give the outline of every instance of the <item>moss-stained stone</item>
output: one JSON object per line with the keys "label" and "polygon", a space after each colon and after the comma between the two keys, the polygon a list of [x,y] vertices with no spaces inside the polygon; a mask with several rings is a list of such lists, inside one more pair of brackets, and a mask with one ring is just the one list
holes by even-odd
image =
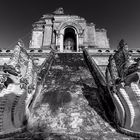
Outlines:
{"label": "moss-stained stone", "polygon": [[[31,124],[33,128],[42,128],[44,132],[58,134],[65,136],[69,139],[71,137],[76,140],[83,139],[107,139],[107,138],[116,140],[118,139],[123,140],[123,135],[117,133],[114,128],[111,127],[110,124],[103,119],[104,111],[102,107],[98,98],[98,94],[96,91],[96,86],[83,60],[82,60],[82,55],[78,54],[59,54],[58,57],[52,67],[46,79],[46,86],[43,92],[42,97],[32,116],[31,121],[33,122],[29,124]],[[88,100],[89,97],[93,101],[91,106]]]}

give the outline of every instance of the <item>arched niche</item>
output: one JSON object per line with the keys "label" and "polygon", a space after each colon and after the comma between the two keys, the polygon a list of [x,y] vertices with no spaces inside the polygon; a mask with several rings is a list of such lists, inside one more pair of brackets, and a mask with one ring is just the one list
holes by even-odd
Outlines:
{"label": "arched niche", "polygon": [[77,50],[77,33],[72,27],[69,27],[65,28],[64,32],[63,43],[64,41],[63,47],[63,51],[74,52],[78,51]]}
{"label": "arched niche", "polygon": [[76,23],[73,21],[69,21],[65,22],[62,22],[57,28],[57,30],[60,34],[62,30],[68,26],[74,27],[77,31],[78,34],[81,34],[83,31],[83,29],[81,25],[77,23]]}
{"label": "arched niche", "polygon": [[[61,27],[60,25],[57,30],[59,36],[60,52],[63,52],[69,50],[67,49],[72,49],[68,51],[79,51],[79,35],[80,33],[80,36],[83,31],[82,27],[78,24],[71,22],[67,22],[62,24],[61,23]],[[70,46],[68,46],[69,43]],[[67,47],[66,46],[67,43]]]}

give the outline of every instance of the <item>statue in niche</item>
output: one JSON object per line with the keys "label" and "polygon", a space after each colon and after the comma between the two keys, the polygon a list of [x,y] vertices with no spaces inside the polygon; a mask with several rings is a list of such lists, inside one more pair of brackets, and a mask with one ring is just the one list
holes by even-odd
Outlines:
{"label": "statue in niche", "polygon": [[67,38],[64,43],[65,50],[67,50],[72,51],[74,47],[74,43],[73,39],[69,38]]}

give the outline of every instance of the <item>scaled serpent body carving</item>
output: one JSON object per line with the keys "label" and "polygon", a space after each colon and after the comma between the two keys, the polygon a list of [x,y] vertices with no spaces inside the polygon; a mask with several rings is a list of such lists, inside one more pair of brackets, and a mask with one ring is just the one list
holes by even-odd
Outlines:
{"label": "scaled serpent body carving", "polygon": [[106,69],[105,76],[95,62],[93,58],[91,58],[86,49],[83,50],[83,54],[88,67],[93,77],[98,88],[98,92],[102,97],[105,103],[106,109],[105,107],[106,112],[106,116],[107,116],[111,124],[120,132],[135,137],[140,137],[140,60],[139,58],[135,59],[134,60],[129,52],[127,44],[122,39],[119,44],[117,52],[109,57],[109,62]]}
{"label": "scaled serpent body carving", "polygon": [[[107,118],[114,126],[118,130],[123,133],[136,137],[140,137],[140,90],[139,86],[140,72],[140,59],[133,59],[128,50],[126,45],[122,39],[119,45],[118,51],[113,55],[110,56],[109,60],[109,64],[107,65],[105,77],[104,75],[98,66],[90,56],[85,48],[83,51],[84,58],[98,88],[99,93],[103,103]],[[0,120],[2,120],[0,124],[0,135],[4,132],[11,133],[12,131],[25,126],[26,128],[25,120],[31,122],[33,110],[36,105],[38,101],[38,98],[42,91],[45,80],[45,78],[48,73],[50,67],[53,62],[55,52],[51,51],[50,55],[44,62],[38,71],[36,71],[33,62],[32,58],[30,58],[23,47],[19,43],[16,47],[12,56],[8,64],[5,64],[3,68],[3,73],[0,74],[0,90],[1,107],[2,109],[0,113],[2,114]]]}
{"label": "scaled serpent body carving", "polygon": [[35,106],[37,101],[37,97],[40,93],[42,91],[46,76],[51,65],[54,57],[54,55],[53,51],[51,51],[50,56],[46,58],[39,70],[35,67],[33,60],[33,58],[29,56],[24,48],[24,46],[22,43],[18,42],[10,59],[8,63],[7,64],[5,63],[3,67],[3,71],[0,72],[0,106],[1,110],[0,115],[1,113],[0,122],[0,137],[4,138],[10,134],[24,130],[27,126],[27,122],[31,119],[33,111],[34,106]]}

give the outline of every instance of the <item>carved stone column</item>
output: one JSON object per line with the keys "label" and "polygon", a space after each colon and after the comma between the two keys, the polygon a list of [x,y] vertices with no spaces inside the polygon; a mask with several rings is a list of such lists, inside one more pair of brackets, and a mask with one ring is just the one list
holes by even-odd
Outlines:
{"label": "carved stone column", "polygon": [[63,52],[64,46],[63,39],[64,41],[64,34],[61,33],[60,36],[60,40],[59,38],[60,44],[60,52]]}
{"label": "carved stone column", "polygon": [[78,51],[81,51],[83,46],[84,40],[84,36],[83,32],[85,31],[81,31],[78,35]]}
{"label": "carved stone column", "polygon": [[45,47],[49,47],[51,45],[52,41],[52,19],[53,18],[49,17],[45,19],[46,24],[45,25],[44,33],[43,46]]}
{"label": "carved stone column", "polygon": [[53,31],[52,36],[52,44],[55,45],[56,45],[56,33],[57,32]]}
{"label": "carved stone column", "polygon": [[60,42],[59,44],[60,35],[58,30],[56,30],[56,32],[55,36],[56,40],[55,39],[56,43],[55,41],[57,51],[60,51]]}
{"label": "carved stone column", "polygon": [[43,35],[43,24],[38,22],[33,25],[34,27],[34,28],[32,32],[32,37],[31,41],[30,48],[41,48],[42,47]]}

